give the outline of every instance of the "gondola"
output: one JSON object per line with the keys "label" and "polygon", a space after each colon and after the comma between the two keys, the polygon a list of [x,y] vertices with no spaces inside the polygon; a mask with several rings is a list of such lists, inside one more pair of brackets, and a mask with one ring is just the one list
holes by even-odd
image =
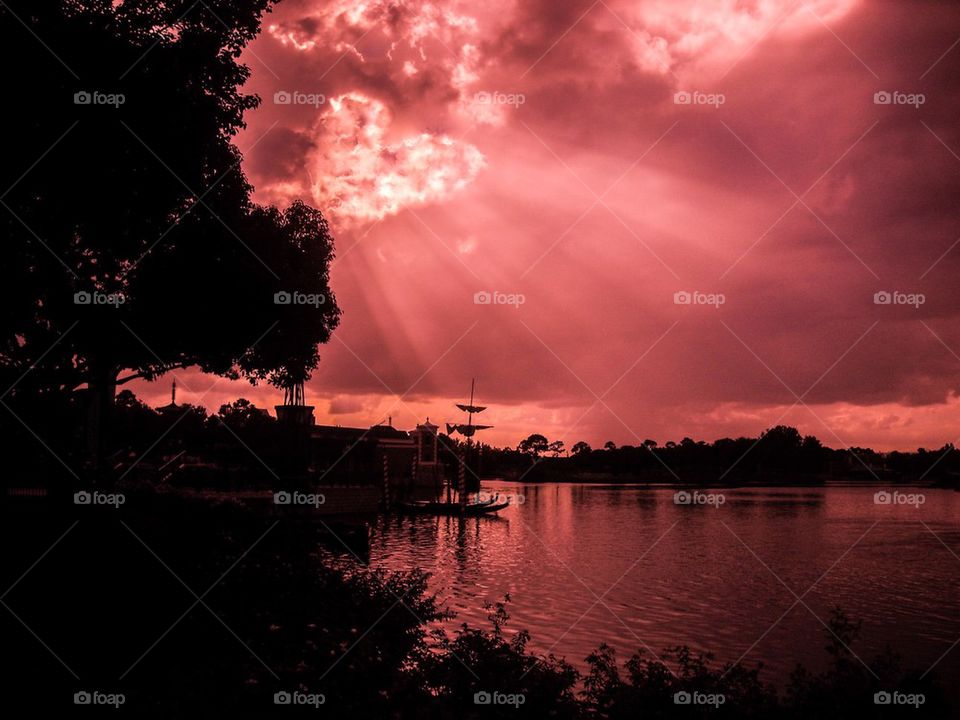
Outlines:
{"label": "gondola", "polygon": [[[501,501],[499,494],[485,499],[462,503],[450,500],[453,496],[465,497],[465,458],[460,455],[459,480],[456,484],[449,478],[445,480],[447,502],[439,500],[442,493],[438,490],[436,500],[404,501],[397,503],[397,508],[403,512],[422,514],[458,516],[478,516],[497,512],[509,506],[509,499]],[[447,432],[450,436],[457,432],[465,437],[468,454],[472,444],[472,438],[478,430],[490,429],[494,426],[473,424],[473,415],[484,411],[487,407],[474,405],[475,380],[471,382],[470,404],[457,404],[458,408],[467,413],[467,422],[458,424],[447,423]]]}
{"label": "gondola", "polygon": [[493,513],[506,508],[509,504],[509,500],[499,501],[499,496],[495,496],[488,500],[464,504],[453,502],[419,501],[399,503],[400,509],[411,513],[421,514],[478,516]]}

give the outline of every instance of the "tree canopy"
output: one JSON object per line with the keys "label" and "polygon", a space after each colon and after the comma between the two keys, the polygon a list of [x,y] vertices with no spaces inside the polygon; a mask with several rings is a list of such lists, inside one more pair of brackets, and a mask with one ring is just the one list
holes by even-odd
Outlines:
{"label": "tree canopy", "polygon": [[517,449],[519,452],[538,457],[542,454],[547,451],[549,446],[547,438],[541,434],[535,433],[526,438],[519,443]]}
{"label": "tree canopy", "polygon": [[234,137],[259,99],[240,90],[250,71],[237,60],[245,45],[259,32],[261,19],[273,0],[147,1],[36,2],[10,1],[0,11],[0,56],[6,67],[30,65],[31,73],[8,73],[8,92],[19,101],[7,114],[9,142],[0,172],[0,230],[5,236],[4,282],[0,283],[0,371],[7,386],[21,379],[10,395],[65,392],[84,385],[112,394],[113,382],[136,376],[152,378],[170,368],[191,365],[216,374],[284,384],[304,380],[319,361],[317,349],[338,325],[340,311],[329,285],[329,265],[335,249],[322,213],[299,202],[284,210],[253,204]]}

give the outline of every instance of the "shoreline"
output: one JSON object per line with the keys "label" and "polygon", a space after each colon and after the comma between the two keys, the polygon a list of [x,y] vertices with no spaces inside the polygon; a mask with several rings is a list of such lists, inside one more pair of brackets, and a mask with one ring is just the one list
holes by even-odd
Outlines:
{"label": "shoreline", "polygon": [[619,480],[622,476],[612,475],[600,477],[569,476],[565,477],[536,478],[500,476],[481,477],[482,483],[507,482],[526,485],[573,484],[620,487],[659,488],[730,488],[734,489],[747,488],[810,488],[849,487],[871,489],[885,489],[895,487],[917,487],[960,491],[960,487],[917,479],[883,481],[840,478],[829,478],[813,479],[791,478],[782,482],[764,481],[726,481],[708,480],[686,481],[644,480],[635,477]]}

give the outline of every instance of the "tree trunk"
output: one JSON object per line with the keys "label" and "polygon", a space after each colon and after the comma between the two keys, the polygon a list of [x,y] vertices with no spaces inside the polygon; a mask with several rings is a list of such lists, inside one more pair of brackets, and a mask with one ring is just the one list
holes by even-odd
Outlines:
{"label": "tree trunk", "polygon": [[88,384],[86,437],[88,457],[91,463],[95,480],[105,479],[109,472],[107,460],[110,447],[111,427],[116,389],[117,371],[109,365],[100,365],[94,364],[91,369],[90,379]]}

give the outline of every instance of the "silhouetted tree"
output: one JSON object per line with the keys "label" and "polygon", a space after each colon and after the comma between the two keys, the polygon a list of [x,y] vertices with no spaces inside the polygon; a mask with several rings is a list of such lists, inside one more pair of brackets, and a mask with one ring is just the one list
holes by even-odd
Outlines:
{"label": "silhouetted tree", "polygon": [[223,421],[232,429],[250,429],[260,427],[265,427],[276,422],[265,410],[258,408],[246,398],[240,398],[232,403],[221,405],[217,414],[219,419]]}
{"label": "silhouetted tree", "polygon": [[528,437],[519,443],[517,449],[521,452],[530,455],[536,459],[542,454],[548,450],[548,441],[546,437],[540,434],[533,434]]}
{"label": "silhouetted tree", "polygon": [[[285,211],[253,205],[233,137],[243,125],[243,113],[257,105],[259,99],[238,90],[250,73],[236,58],[259,30],[261,16],[273,0],[141,1],[38,2],[11,0],[0,12],[0,61],[6,67],[30,67],[30,72],[9,73],[6,89],[23,110],[7,114],[7,144],[0,174],[5,210],[0,211],[4,248],[3,280],[0,284],[0,380],[22,379],[6,401],[85,388],[90,398],[90,442],[103,452],[101,424],[107,422],[116,384],[136,377],[152,378],[174,367],[196,365],[213,374],[283,383],[304,378],[318,362],[317,345],[328,340],[340,314],[327,280],[334,243],[321,213],[298,202]],[[275,293],[303,294],[285,304],[275,302]]]}
{"label": "silhouetted tree", "polygon": [[764,467],[781,469],[796,468],[803,439],[797,428],[780,425],[766,430],[759,439],[755,452]]}
{"label": "silhouetted tree", "polygon": [[573,445],[571,451],[574,456],[577,456],[589,454],[592,450],[591,446],[587,443],[583,441],[579,441]]}
{"label": "silhouetted tree", "polygon": [[116,425],[117,429],[115,439],[118,447],[134,452],[141,452],[146,450],[156,439],[161,433],[160,417],[158,413],[141,401],[129,390],[124,390],[117,394],[115,401]]}

